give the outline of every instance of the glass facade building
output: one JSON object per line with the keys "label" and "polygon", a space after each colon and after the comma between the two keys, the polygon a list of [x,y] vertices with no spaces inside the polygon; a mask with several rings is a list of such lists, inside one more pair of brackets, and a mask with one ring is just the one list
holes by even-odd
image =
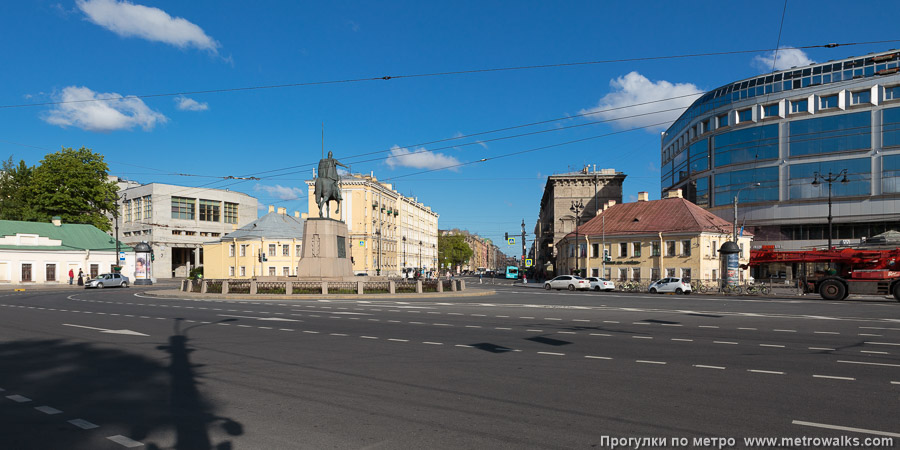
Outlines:
{"label": "glass facade building", "polygon": [[836,181],[831,186],[834,245],[857,245],[861,240],[891,229],[900,230],[900,50],[884,52],[775,72],[728,84],[703,94],[661,136],[661,187],[663,192],[681,188],[686,198],[729,221],[734,220],[733,201],[738,194],[738,221],[755,234],[754,246],[773,245],[789,250],[824,245],[827,241],[828,183],[812,184],[816,177],[847,171],[846,182]]}

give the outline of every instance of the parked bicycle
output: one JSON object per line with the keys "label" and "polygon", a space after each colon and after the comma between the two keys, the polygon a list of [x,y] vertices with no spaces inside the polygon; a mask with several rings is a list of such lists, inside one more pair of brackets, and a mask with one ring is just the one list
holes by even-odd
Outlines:
{"label": "parked bicycle", "polygon": [[723,293],[728,295],[733,294],[740,295],[744,289],[739,285],[731,285],[724,282],[719,291]]}
{"label": "parked bicycle", "polygon": [[747,293],[751,295],[768,295],[770,291],[769,287],[765,285],[761,284],[751,284],[746,287]]}

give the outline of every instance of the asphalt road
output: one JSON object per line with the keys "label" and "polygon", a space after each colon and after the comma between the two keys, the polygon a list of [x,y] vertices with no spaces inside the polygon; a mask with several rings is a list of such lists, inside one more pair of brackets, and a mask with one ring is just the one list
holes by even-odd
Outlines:
{"label": "asphalt road", "polygon": [[746,448],[745,437],[814,437],[891,438],[900,445],[900,303],[888,301],[827,302],[814,299],[773,299],[543,291],[515,286],[488,286],[498,292],[495,296],[445,299],[313,300],[195,300],[149,297],[139,289],[0,292],[0,447],[15,449],[118,449],[131,447],[192,449],[397,448],[608,448],[609,438],[665,438],[669,448],[674,438],[734,437],[736,448]]}

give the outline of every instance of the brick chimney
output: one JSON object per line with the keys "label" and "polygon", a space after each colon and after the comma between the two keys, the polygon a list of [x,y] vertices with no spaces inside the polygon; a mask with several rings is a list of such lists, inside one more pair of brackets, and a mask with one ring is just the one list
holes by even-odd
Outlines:
{"label": "brick chimney", "polygon": [[61,217],[59,216],[53,216],[51,220],[53,225],[57,227],[60,227],[62,224]]}
{"label": "brick chimney", "polygon": [[275,212],[275,206],[273,205],[269,205],[268,208],[268,212],[270,213]]}
{"label": "brick chimney", "polygon": [[294,211],[294,217],[296,218],[300,218],[301,216],[300,217],[300,212],[298,211]]}
{"label": "brick chimney", "polygon": [[638,201],[641,202],[645,202],[649,200],[648,192],[644,191],[640,192],[638,192]]}
{"label": "brick chimney", "polygon": [[667,191],[667,195],[666,198],[683,198],[682,189],[674,189],[676,190]]}
{"label": "brick chimney", "polygon": [[278,214],[283,215],[287,214],[286,213],[286,208],[284,207],[279,207],[277,210]]}

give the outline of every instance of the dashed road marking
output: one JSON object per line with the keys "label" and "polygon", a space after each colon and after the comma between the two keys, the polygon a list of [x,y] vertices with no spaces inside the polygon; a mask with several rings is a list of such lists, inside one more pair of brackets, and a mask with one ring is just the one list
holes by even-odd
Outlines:
{"label": "dashed road marking", "polygon": [[838,335],[841,333],[837,332],[819,331],[814,331],[814,334],[825,334]]}
{"label": "dashed road marking", "polygon": [[674,338],[673,338],[669,339],[673,341],[688,342],[693,342],[693,339]]}
{"label": "dashed road marking", "polygon": [[855,364],[866,365],[882,366],[893,367],[900,367],[900,364],[875,363],[874,362],[852,361],[843,360],[839,360],[836,362],[841,363]]}
{"label": "dashed road marking", "polygon": [[614,358],[608,357],[596,356],[586,355],[585,358],[592,359],[613,360],[612,359]]}
{"label": "dashed road marking", "polygon": [[697,327],[700,328],[706,328],[717,329],[720,327],[716,326],[701,325]]}
{"label": "dashed road marking", "polygon": [[759,344],[759,346],[764,347],[782,348],[786,348],[785,347],[784,345],[770,344]]}
{"label": "dashed road marking", "polygon": [[442,343],[436,342],[432,342],[424,341],[423,344],[430,345],[445,345]]}
{"label": "dashed road marking", "polygon": [[86,430],[91,429],[97,428],[100,426],[82,419],[74,419],[67,422],[78,427]]}
{"label": "dashed road marking", "polygon": [[753,369],[748,369],[748,372],[759,373],[769,374],[773,374],[784,375],[784,372],[776,371],[759,370]]}
{"label": "dashed road marking", "polygon": [[144,444],[121,435],[113,435],[106,438],[127,448],[132,448],[144,446]]}
{"label": "dashed road marking", "polygon": [[653,337],[647,336],[632,336],[632,338],[639,339],[653,339]]}
{"label": "dashed road marking", "polygon": [[849,427],[817,423],[794,420],[793,419],[792,424],[797,425],[838,430],[878,435],[896,437],[900,437],[900,433],[895,433],[873,430]]}
{"label": "dashed road marking", "polygon": [[739,342],[726,341],[713,341],[714,344],[720,344],[737,345],[738,343]]}
{"label": "dashed road marking", "polygon": [[38,406],[40,407],[35,407],[35,409],[46,414],[50,415],[61,414],[63,411],[53,408],[49,406]]}
{"label": "dashed road marking", "polygon": [[877,351],[870,351],[862,350],[859,352],[863,353],[872,354],[878,354],[887,355],[891,354],[889,352]]}
{"label": "dashed road marking", "polygon": [[815,378],[834,379],[839,380],[856,381],[856,379],[851,377],[830,376],[824,375],[818,375],[814,374],[813,377]]}
{"label": "dashed road marking", "polygon": [[639,363],[650,364],[665,365],[668,363],[659,361],[644,360],[637,360],[634,362]]}
{"label": "dashed road marking", "polygon": [[32,401],[31,399],[20,395],[10,395],[5,398],[7,398],[18,403],[23,403]]}
{"label": "dashed road marking", "polygon": [[564,353],[548,352],[542,352],[540,351],[536,353],[538,354],[556,356],[565,356],[565,354]]}
{"label": "dashed road marking", "polygon": [[793,333],[798,331],[797,330],[787,329],[773,329],[774,332],[789,332]]}
{"label": "dashed road marking", "polygon": [[896,346],[900,346],[900,343],[892,343],[880,342],[864,341],[864,344],[875,345],[881,345]]}
{"label": "dashed road marking", "polygon": [[835,349],[833,348],[815,347],[808,347],[809,350],[831,351],[835,351]]}
{"label": "dashed road marking", "polygon": [[700,365],[693,365],[693,367],[701,368],[714,369],[723,370],[726,368],[721,366]]}
{"label": "dashed road marking", "polygon": [[598,336],[609,337],[613,336],[611,334],[595,333],[590,333],[591,336]]}

